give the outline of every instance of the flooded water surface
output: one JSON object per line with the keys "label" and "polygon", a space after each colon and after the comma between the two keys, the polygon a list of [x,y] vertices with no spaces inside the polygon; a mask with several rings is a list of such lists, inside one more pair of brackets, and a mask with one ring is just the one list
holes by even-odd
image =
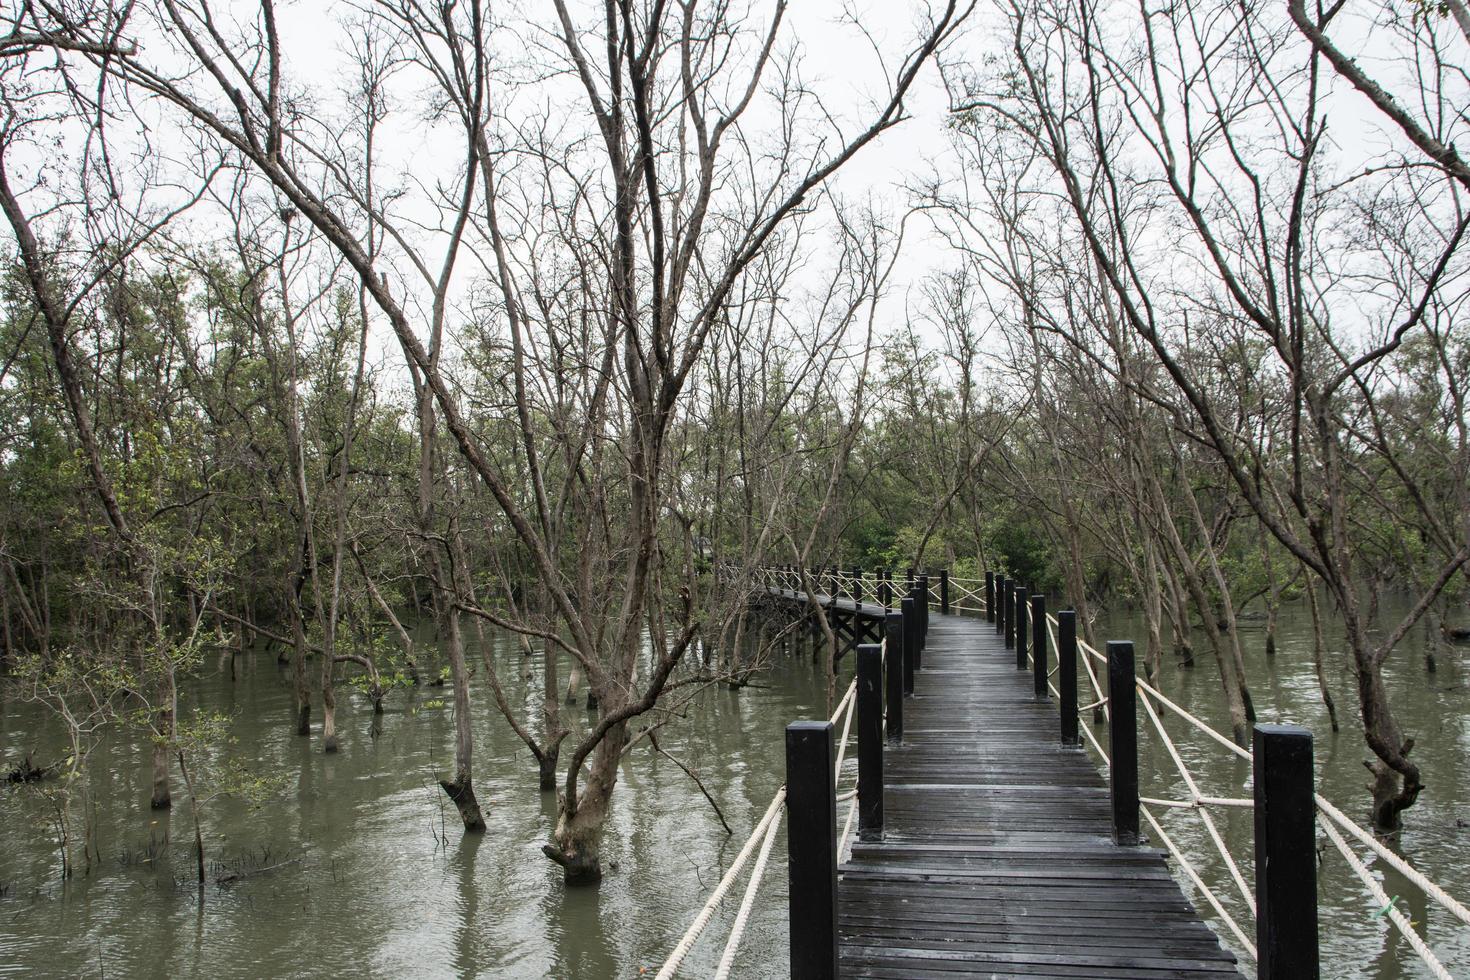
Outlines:
{"label": "flooded water surface", "polygon": [[[477,685],[475,783],[490,829],[482,836],[462,836],[436,780],[451,763],[453,726],[444,688],[395,691],[381,719],[345,684],[339,697],[340,753],[324,756],[317,740],[291,735],[291,677],[270,652],[256,651],[208,667],[182,688],[183,702],[229,715],[233,755],[259,771],[284,776],[284,790],[255,809],[228,797],[209,801],[203,814],[210,883],[196,888],[187,800],[176,785],[173,812],[150,811],[147,745],[123,728],[106,737],[88,766],[102,861],[62,883],[49,802],[34,786],[0,788],[0,975],[282,977],[368,976],[635,977],[656,972],[782,782],[784,724],[823,714],[825,685],[806,650],[784,656],[749,689],[705,691],[684,718],[666,718],[658,744],[695,770],[729,819],[730,837],[695,782],[643,740],[626,758],[604,847],[605,880],[598,889],[565,889],[558,869],[539,852],[555,819],[554,799],[536,790],[536,764]],[[1470,897],[1470,870],[1463,858],[1470,833],[1470,705],[1464,647],[1440,658],[1436,673],[1425,672],[1418,633],[1395,657],[1390,671],[1396,708],[1414,736],[1428,787],[1395,846],[1454,894]],[[1267,662],[1259,631],[1246,632],[1255,698],[1263,720],[1294,720],[1314,730],[1321,791],[1358,818],[1366,811],[1364,748],[1357,725],[1350,671],[1335,636],[1328,672],[1345,727],[1330,733],[1311,666],[1312,628],[1304,606],[1282,617],[1278,656]],[[1321,881],[1324,976],[1375,978],[1426,976],[1334,853],[1324,852]],[[742,948],[740,976],[784,976],[787,928],[781,839]],[[7,770],[30,753],[43,763],[65,756],[62,730],[9,685],[0,708],[0,761]],[[1470,934],[1396,873],[1374,868],[1453,972],[1470,974]],[[1166,721],[1207,794],[1250,796],[1248,767]],[[1194,669],[1166,666],[1165,692],[1218,726],[1224,722],[1214,664],[1203,651]],[[1234,887],[1193,813],[1166,813],[1164,826],[1223,896]],[[518,703],[535,704],[539,665],[508,642],[495,654]],[[1144,739],[1144,793],[1178,798],[1170,762],[1155,739]],[[1222,831],[1250,875],[1250,812],[1220,811]],[[680,975],[712,974],[726,930],[717,923]],[[1099,623],[1099,639],[1142,636],[1141,624],[1123,612]],[[563,710],[580,725],[591,717],[580,705]],[[729,921],[739,889],[720,914]]]}

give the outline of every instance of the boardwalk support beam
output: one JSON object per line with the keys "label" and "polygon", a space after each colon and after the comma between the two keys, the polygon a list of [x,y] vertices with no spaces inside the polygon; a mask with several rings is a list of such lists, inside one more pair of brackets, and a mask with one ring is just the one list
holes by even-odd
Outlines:
{"label": "boardwalk support beam", "polygon": [[987,622],[996,623],[995,598],[995,577],[993,571],[985,571],[985,617]]}
{"label": "boardwalk support beam", "polygon": [[883,650],[879,644],[862,644],[857,649],[857,685],[858,771],[857,788],[859,837],[863,840],[881,840],[883,825]]}
{"label": "boardwalk support beam", "polygon": [[1315,806],[1313,792],[1313,742],[1311,732],[1294,725],[1257,724],[1253,731],[1254,807],[1258,966],[1259,980],[1277,980],[1319,977],[1319,958],[1316,877]]}
{"label": "boardwalk support beam", "polygon": [[838,973],[836,816],[834,772],[835,756],[832,723],[824,721],[797,721],[786,727],[786,771],[788,826],[788,881],[790,929],[790,974],[793,980],[835,980]]}
{"label": "boardwalk support beam", "polygon": [[1139,819],[1140,811],[1138,774],[1134,648],[1131,641],[1108,641],[1107,647],[1108,688],[1109,698],[1109,775],[1114,837],[1118,844],[1134,845],[1142,842]]}
{"label": "boardwalk support beam", "polygon": [[949,579],[949,573],[947,569],[941,569],[939,573],[939,601],[941,614],[949,614],[951,610]]}

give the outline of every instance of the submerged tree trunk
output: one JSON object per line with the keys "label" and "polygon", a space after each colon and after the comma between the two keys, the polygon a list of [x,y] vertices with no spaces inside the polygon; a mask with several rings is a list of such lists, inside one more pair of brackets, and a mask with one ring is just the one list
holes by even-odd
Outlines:
{"label": "submerged tree trunk", "polygon": [[[473,736],[470,712],[469,677],[465,659],[460,617],[453,595],[446,592],[439,596],[446,654],[449,662],[453,692],[453,706],[455,730],[455,758],[453,778],[439,783],[456,807],[466,832],[480,833],[486,831],[486,825],[474,792],[472,777]],[[436,558],[432,563],[436,580],[441,572]]]}
{"label": "submerged tree trunk", "polygon": [[1363,714],[1365,740],[1376,757],[1364,763],[1373,776],[1368,787],[1372,795],[1372,823],[1380,832],[1397,832],[1401,827],[1401,812],[1413,805],[1423,788],[1418,767],[1407,758],[1414,747],[1414,740],[1404,738],[1396,720],[1390,710],[1380,667],[1376,663],[1358,664],[1358,685]]}
{"label": "submerged tree trunk", "polygon": [[1180,660],[1181,666],[1192,669],[1195,665],[1191,632],[1192,627],[1188,611],[1188,605],[1177,577],[1169,563],[1161,562],[1166,571],[1168,610],[1175,656]]}
{"label": "submerged tree trunk", "polygon": [[573,795],[563,792],[559,798],[559,813],[552,843],[544,846],[543,852],[563,868],[566,885],[596,884],[602,877],[600,848],[605,822],[616,781],[617,770],[627,738],[626,724],[618,723],[611,726],[593,754],[593,759],[583,778],[580,793],[573,787]]}
{"label": "submerged tree trunk", "polygon": [[338,751],[339,745],[335,721],[334,657],[323,655],[323,661],[321,682],[322,690],[322,727],[323,753],[334,753]]}
{"label": "submerged tree trunk", "polygon": [[202,888],[205,883],[205,865],[204,848],[198,798],[192,777],[188,770],[185,752],[181,750],[176,754],[189,798],[191,815],[194,834],[198,885]]}
{"label": "submerged tree trunk", "polygon": [[293,686],[295,701],[295,735],[310,736],[311,693],[306,671],[306,662],[308,651],[304,620],[300,602],[301,575],[293,573],[295,579],[290,600],[293,650],[292,661]]}
{"label": "submerged tree trunk", "polygon": [[169,809],[172,805],[169,771],[170,742],[173,732],[176,697],[172,678],[166,676],[161,683],[159,695],[160,706],[156,713],[152,767],[152,784],[151,809]]}

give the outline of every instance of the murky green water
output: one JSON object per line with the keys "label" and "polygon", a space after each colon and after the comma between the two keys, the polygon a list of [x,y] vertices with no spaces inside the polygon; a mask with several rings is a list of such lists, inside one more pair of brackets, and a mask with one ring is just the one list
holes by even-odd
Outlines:
{"label": "murky green water", "polygon": [[[787,656],[755,689],[707,691],[689,718],[670,725],[660,743],[700,773],[737,832],[729,838],[691,780],[644,744],[628,755],[604,849],[609,874],[599,889],[567,890],[539,850],[554,817],[554,803],[536,791],[534,762],[477,689],[476,784],[490,829],[481,839],[458,835],[435,782],[452,750],[452,720],[436,688],[394,694],[377,735],[368,703],[344,687],[338,701],[343,751],[330,757],[289,733],[291,679],[270,654],[249,654],[232,682],[227,665],[213,665],[184,688],[185,701],[230,712],[239,757],[290,777],[289,791],[256,811],[224,798],[211,803],[204,818],[212,870],[275,868],[226,886],[194,887],[187,808],[180,797],[171,815],[149,811],[146,757],[136,739],[116,734],[93,757],[91,770],[103,861],[92,873],[61,884],[44,801],[31,790],[0,787],[0,975],[115,976],[346,976],[634,977],[657,969],[742,843],[781,780],[785,722],[821,714],[823,689],[809,656]],[[1455,894],[1470,895],[1470,871],[1461,858],[1470,820],[1470,705],[1464,647],[1426,675],[1415,638],[1395,659],[1391,684],[1430,788],[1409,816],[1401,850]],[[1341,652],[1333,653],[1330,668],[1345,731],[1330,735],[1312,674],[1310,622],[1303,607],[1283,615],[1276,660],[1260,657],[1259,632],[1249,634],[1256,700],[1264,720],[1294,720],[1315,730],[1322,791],[1357,816],[1363,811],[1364,749],[1354,724],[1350,675]],[[1391,978],[1423,975],[1332,854],[1321,877],[1325,976]],[[743,976],[779,976],[785,973],[784,841],[780,841],[738,964]],[[60,732],[44,713],[6,693],[0,707],[0,763],[7,768],[32,749],[42,762],[61,755]],[[1385,881],[1454,972],[1470,973],[1470,929],[1460,928],[1390,870]],[[1180,747],[1210,794],[1248,796],[1248,769],[1198,739],[1182,738]],[[1212,663],[1201,657],[1195,670],[1170,669],[1165,691],[1218,724],[1218,684]],[[508,645],[498,655],[521,703],[535,701],[534,667]],[[1192,856],[1203,858],[1209,844],[1192,815],[1172,812],[1165,824]],[[725,932],[717,923],[680,973],[695,978],[711,973]],[[1249,873],[1250,813],[1225,811],[1220,824]],[[1145,794],[1172,797],[1176,791],[1146,775],[1167,758],[1145,741]],[[1100,639],[1141,632],[1127,614],[1104,621]],[[1216,886],[1230,887],[1224,867],[1204,861],[1204,874]]]}
{"label": "murky green water", "polygon": [[[160,815],[148,807],[149,770],[137,742],[118,735],[96,752],[90,768],[100,830],[102,867],[62,884],[43,799],[28,790],[0,789],[0,975],[283,977],[366,976],[631,977],[656,972],[782,782],[785,721],[820,715],[824,690],[808,657],[787,658],[754,689],[707,691],[688,719],[665,728],[659,744],[698,772],[718,799],[737,835],[729,839],[691,779],[644,744],[628,755],[603,853],[608,875],[599,889],[567,889],[540,849],[555,818],[554,800],[537,792],[535,762],[495,711],[488,696],[477,697],[476,786],[490,830],[482,837],[464,837],[434,780],[451,759],[453,730],[449,708],[430,706],[446,693],[433,687],[394,695],[375,737],[369,704],[355,694],[339,694],[340,753],[330,757],[290,733],[291,679],[271,654],[243,656],[240,677],[231,683],[227,667],[213,667],[184,688],[183,699],[234,714],[235,752],[255,765],[292,775],[288,793],[255,811],[223,798],[206,809],[206,841],[211,860],[279,868],[223,887],[196,888],[187,805],[178,789],[173,813]],[[773,865],[759,911],[749,926],[741,963],[751,976],[773,976],[785,970],[784,870]],[[60,733],[43,712],[9,694],[0,710],[0,762],[7,768],[32,749],[46,762],[61,753]],[[506,646],[503,671],[533,702],[539,682],[524,678],[532,665]],[[705,942],[689,958],[688,977],[711,973],[721,948]],[[582,724],[590,716],[580,707],[565,709],[568,719]],[[436,838],[447,825],[448,846]]]}

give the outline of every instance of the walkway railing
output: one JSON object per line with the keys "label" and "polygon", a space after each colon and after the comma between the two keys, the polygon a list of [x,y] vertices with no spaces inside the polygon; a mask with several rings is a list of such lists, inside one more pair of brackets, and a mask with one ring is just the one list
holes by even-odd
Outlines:
{"label": "walkway railing", "polygon": [[[658,980],[673,978],[749,862],[752,853],[758,853],[714,976],[729,977],[784,814],[788,819],[788,900],[791,908],[801,910],[800,922],[791,929],[792,976],[834,976],[836,967],[836,870],[849,853],[854,833],[866,838],[882,833],[882,739],[898,740],[902,733],[902,700],[912,692],[913,670],[924,642],[928,615],[924,576],[916,576],[893,612],[884,608],[880,643],[859,645],[855,675],[830,718],[822,722],[792,722],[786,729],[787,784],[781,786],[737,856],[658,973]],[[861,574],[845,577],[832,573],[825,582],[833,591],[807,594],[814,601],[829,601],[839,597],[890,607],[895,597],[891,579],[873,577],[874,592],[864,594]],[[757,571],[757,586],[797,594],[807,591],[799,570],[772,567]],[[844,791],[843,769],[856,724],[857,760],[855,782]],[[848,803],[840,833],[837,829],[836,806]]]}
{"label": "walkway railing", "polygon": [[[1260,977],[1317,968],[1316,829],[1320,829],[1373,899],[1367,915],[1388,919],[1435,978],[1452,977],[1371,871],[1368,863],[1377,859],[1394,868],[1463,924],[1470,925],[1470,911],[1314,789],[1310,733],[1296,726],[1256,725],[1251,750],[1243,747],[1185,709],[1134,672],[1132,643],[1109,641],[1105,654],[1077,636],[1075,611],[1047,614],[1044,599],[1007,582],[1001,590],[999,628],[1017,648],[1017,666],[1032,670],[1037,696],[1059,700],[1061,740],[1074,744],[1079,730],[1108,774],[1114,798],[1115,834],[1122,842],[1138,832],[1137,812],[1233,938],[1235,945],[1257,963]],[[1253,799],[1212,795],[1201,789],[1202,777],[1188,762],[1164,722],[1170,718],[1184,723],[1209,745],[1252,766]],[[1177,796],[1143,796],[1137,790],[1137,732],[1131,716],[1123,726],[1115,721],[1120,712],[1133,716],[1135,698],[1148,722],[1145,732],[1156,739],[1172,764]],[[1164,811],[1192,813],[1225,873],[1227,889],[1213,888],[1164,825]],[[1223,836],[1215,814],[1230,807],[1255,810],[1254,888]],[[1272,798],[1292,809],[1288,840],[1270,838],[1278,813],[1272,813]],[[1084,716],[1100,708],[1109,727],[1111,754],[1098,740]],[[1076,685],[1078,654],[1088,683],[1087,701],[1081,704]],[[1108,692],[1125,686],[1131,677],[1134,699],[1114,701]],[[1289,903],[1287,907],[1267,907],[1270,901]],[[1310,965],[1298,958],[1310,949]]]}
{"label": "walkway railing", "polygon": [[[1078,636],[1075,611],[1046,612],[1046,600],[1003,575],[987,572],[983,579],[961,579],[937,574],[940,611],[981,615],[1003,636],[1005,649],[1015,649],[1016,667],[1031,672],[1035,698],[1058,701],[1061,744],[1088,746],[1109,779],[1114,838],[1123,846],[1143,843],[1141,819],[1230,935],[1233,945],[1257,964],[1259,977],[1317,976],[1317,833],[1324,835],[1371,897],[1368,916],[1388,919],[1435,978],[1452,977],[1369,868],[1374,861],[1390,866],[1460,922],[1470,927],[1470,910],[1314,790],[1311,733],[1294,725],[1256,725],[1251,748],[1242,747],[1136,674],[1132,642],[1110,641],[1102,652]],[[931,597],[928,574],[807,569],[775,567],[757,570],[756,586],[821,603],[850,600],[882,607],[884,642],[859,646],[857,675],[827,722],[794,722],[787,727],[787,780],[658,976],[671,978],[756,850],[759,854],[715,976],[728,977],[784,812],[788,814],[788,874],[791,909],[801,911],[790,932],[793,977],[828,977],[836,974],[836,875],[852,839],[854,814],[860,838],[882,837],[882,741],[902,739],[903,698],[911,693],[926,637]],[[1189,764],[1201,743],[1253,768],[1250,798],[1209,793],[1205,774]],[[1192,814],[1221,869],[1222,886],[1212,885],[1169,827],[1169,814]],[[1142,705],[1145,736],[1157,740],[1173,771],[1149,776],[1169,787],[1150,796],[1140,792],[1137,706]],[[1230,809],[1253,811],[1254,851],[1250,864],[1232,853],[1217,818]],[[841,770],[854,724],[858,730],[857,786],[839,793]],[[1202,735],[1184,752],[1168,728],[1170,722]],[[838,802],[850,803],[839,833],[835,814]],[[1092,730],[1099,722],[1106,727],[1106,743]]]}

